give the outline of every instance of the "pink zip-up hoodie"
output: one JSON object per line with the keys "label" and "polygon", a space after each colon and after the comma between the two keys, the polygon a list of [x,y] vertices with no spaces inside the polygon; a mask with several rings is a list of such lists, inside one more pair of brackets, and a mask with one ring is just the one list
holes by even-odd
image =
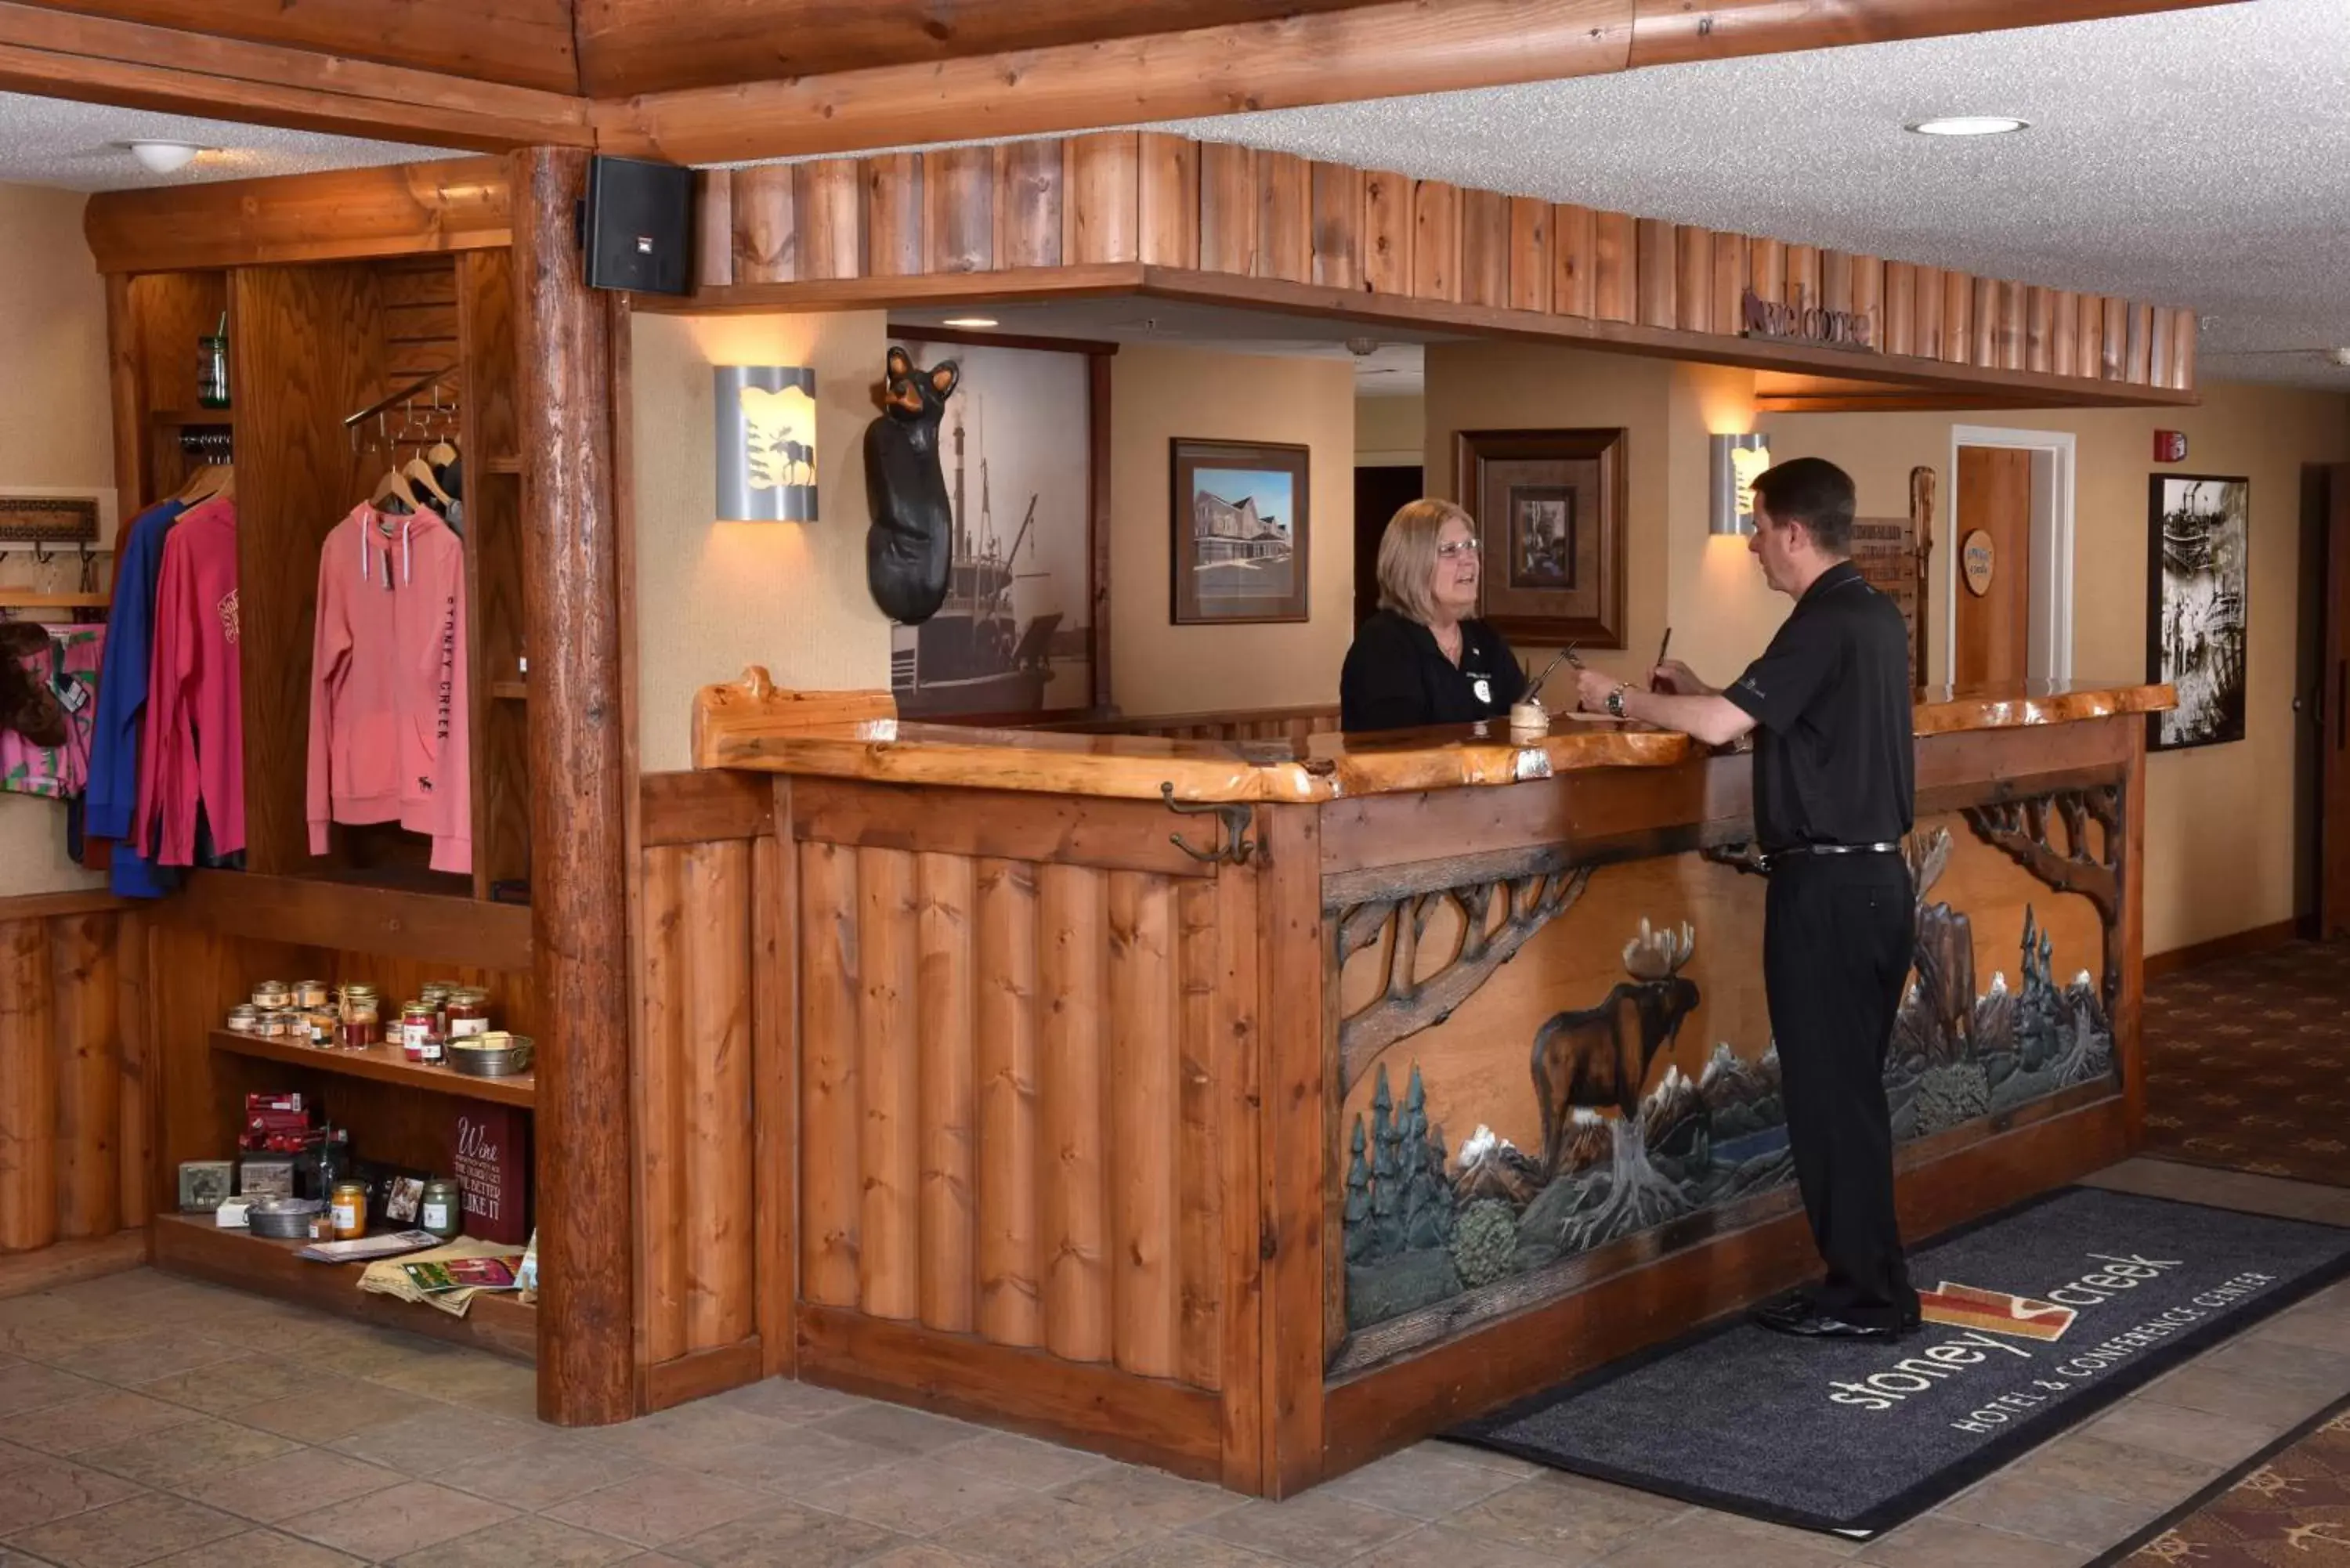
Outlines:
{"label": "pink zip-up hoodie", "polygon": [[158,863],[189,867],[193,864],[199,800],[207,815],[214,850],[224,855],[245,847],[236,512],[229,497],[217,497],[182,514],[165,543],[158,581],[148,701],[142,722],[134,842],[154,846]]}
{"label": "pink zip-up hoodie", "polygon": [[328,852],[330,821],[350,824],[392,822],[432,836],[432,869],[466,874],[472,869],[465,582],[463,540],[429,509],[412,515],[381,513],[363,504],[335,526],[322,546],[314,643],[308,738],[307,814],[311,853]]}

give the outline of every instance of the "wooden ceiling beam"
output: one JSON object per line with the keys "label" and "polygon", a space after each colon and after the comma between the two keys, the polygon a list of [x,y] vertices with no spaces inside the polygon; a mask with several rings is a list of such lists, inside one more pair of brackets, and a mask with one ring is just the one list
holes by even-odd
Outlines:
{"label": "wooden ceiling beam", "polygon": [[503,85],[390,65],[0,0],[0,88],[51,97],[354,136],[488,151],[538,144],[586,146],[593,142],[585,101],[569,94]]}
{"label": "wooden ceiling beam", "polygon": [[342,260],[504,246],[511,243],[510,195],[506,161],[485,157],[105,192],[92,195],[84,211],[84,232],[99,271],[108,274]]}
{"label": "wooden ceiling beam", "polygon": [[1640,0],[1629,64],[1632,68],[1926,37],[1963,35],[2243,3],[2240,0]]}

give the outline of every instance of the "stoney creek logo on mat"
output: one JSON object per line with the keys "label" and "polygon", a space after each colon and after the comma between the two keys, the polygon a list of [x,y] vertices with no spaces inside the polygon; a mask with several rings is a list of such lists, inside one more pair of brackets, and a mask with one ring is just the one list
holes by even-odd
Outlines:
{"label": "stoney creek logo on mat", "polygon": [[2074,1307],[1945,1281],[1932,1293],[1920,1293],[1920,1314],[1924,1322],[2052,1342],[2060,1339],[2079,1315]]}

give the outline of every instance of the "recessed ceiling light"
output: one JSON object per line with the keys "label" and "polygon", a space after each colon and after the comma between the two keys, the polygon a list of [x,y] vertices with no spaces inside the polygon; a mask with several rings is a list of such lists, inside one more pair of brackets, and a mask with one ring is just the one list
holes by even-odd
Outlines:
{"label": "recessed ceiling light", "polygon": [[973,328],[995,327],[999,324],[996,318],[973,316],[943,318],[942,325],[952,327]]}
{"label": "recessed ceiling light", "polygon": [[1955,116],[1931,119],[1909,123],[1906,129],[1923,135],[1950,137],[1976,137],[2012,133],[2028,129],[2028,121],[2010,117],[1993,116]]}
{"label": "recessed ceiling light", "polygon": [[142,140],[116,144],[127,148],[140,165],[151,172],[161,174],[175,172],[188,165],[205,149],[195,144],[174,140]]}

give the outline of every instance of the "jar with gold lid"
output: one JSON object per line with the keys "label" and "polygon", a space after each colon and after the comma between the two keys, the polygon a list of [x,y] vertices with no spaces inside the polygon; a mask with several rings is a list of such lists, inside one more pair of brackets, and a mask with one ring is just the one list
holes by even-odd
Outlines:
{"label": "jar with gold lid", "polygon": [[418,1064],[438,1064],[443,1055],[437,1015],[432,1007],[420,998],[402,1003],[400,1019],[400,1041],[405,1059]]}
{"label": "jar with gold lid", "polygon": [[453,1040],[485,1033],[490,1028],[487,992],[478,988],[459,987],[451,991],[446,1002],[447,1037]]}
{"label": "jar with gold lid", "polygon": [[266,1011],[283,1011],[291,1005],[292,1000],[291,991],[285,981],[265,981],[254,984],[251,1000],[255,1007]]}
{"label": "jar with gold lid", "polygon": [[462,1234],[463,1216],[462,1189],[454,1179],[437,1178],[425,1182],[421,1195],[419,1227],[444,1241],[453,1240]]}
{"label": "jar with gold lid", "polygon": [[325,980],[299,980],[292,985],[293,1005],[299,1010],[314,1012],[328,1007],[332,1000],[332,990]]}
{"label": "jar with gold lid", "polygon": [[230,1009],[226,1020],[226,1028],[232,1032],[246,1034],[256,1034],[260,1033],[260,1009],[248,1002],[237,1004]]}
{"label": "jar with gold lid", "polygon": [[329,1211],[333,1237],[338,1240],[348,1240],[364,1237],[367,1227],[367,1187],[358,1180],[345,1180],[335,1184],[330,1192]]}
{"label": "jar with gold lid", "polygon": [[377,989],[371,985],[351,982],[341,987],[338,1043],[345,1049],[359,1050],[374,1046],[381,1042],[380,1002]]}
{"label": "jar with gold lid", "polygon": [[447,1022],[445,1014],[446,999],[450,992],[455,988],[454,982],[442,981],[426,981],[419,988],[418,997],[433,1013],[436,1033],[445,1039],[447,1033]]}

